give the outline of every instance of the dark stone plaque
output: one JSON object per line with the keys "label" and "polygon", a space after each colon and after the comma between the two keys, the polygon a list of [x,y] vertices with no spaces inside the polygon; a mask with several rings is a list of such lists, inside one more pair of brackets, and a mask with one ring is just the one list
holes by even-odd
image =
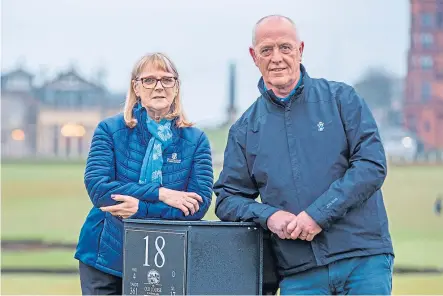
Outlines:
{"label": "dark stone plaque", "polygon": [[187,231],[176,231],[163,229],[159,230],[152,229],[147,230],[125,228],[124,272],[125,279],[123,289],[124,295],[186,295],[185,291],[187,258]]}
{"label": "dark stone plaque", "polygon": [[268,243],[264,244],[263,229],[257,224],[250,222],[192,221],[183,221],[128,219],[124,221],[125,236],[124,243],[123,294],[128,295],[252,295],[274,294],[278,285],[278,279],[275,275],[274,260],[270,257],[263,260],[263,256],[268,257],[269,253]]}

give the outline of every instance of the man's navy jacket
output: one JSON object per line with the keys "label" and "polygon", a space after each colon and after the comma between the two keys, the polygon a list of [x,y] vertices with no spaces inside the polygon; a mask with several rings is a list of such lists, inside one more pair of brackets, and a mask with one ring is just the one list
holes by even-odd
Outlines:
{"label": "man's navy jacket", "polygon": [[[255,221],[267,230],[267,219],[278,210],[284,210],[296,214],[304,211],[316,221],[323,230],[311,241],[281,239],[275,234],[271,239],[279,273],[283,276],[327,264],[343,258],[388,253],[394,254],[381,189],[387,173],[386,157],[376,123],[366,103],[351,86],[342,83],[310,78],[302,65],[303,83],[287,102],[282,102],[271,90],[265,91],[263,79],[259,82],[260,96],[230,129],[224,157],[224,165],[219,179],[214,186],[216,197],[216,215],[223,221]],[[259,195],[261,203],[255,200]]]}

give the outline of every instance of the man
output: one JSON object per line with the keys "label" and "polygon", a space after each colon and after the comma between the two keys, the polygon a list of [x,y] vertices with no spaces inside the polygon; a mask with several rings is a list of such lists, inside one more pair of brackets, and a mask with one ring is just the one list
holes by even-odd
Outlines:
{"label": "man", "polygon": [[[281,280],[280,294],[390,294],[392,287],[393,251],[381,189],[387,173],[385,154],[374,118],[365,102],[351,86],[342,83],[310,78],[301,62],[304,46],[294,24],[289,18],[281,16],[269,16],[260,20],[255,26],[250,54],[262,75],[258,85],[261,95],[230,129],[224,157],[224,165],[219,179],[213,187],[217,197],[215,214],[223,221],[255,221],[271,232],[271,240]],[[255,201],[259,195],[262,203]]]}
{"label": "man", "polygon": [[436,215],[440,215],[442,211],[442,207],[443,195],[439,195],[435,202],[434,209]]}

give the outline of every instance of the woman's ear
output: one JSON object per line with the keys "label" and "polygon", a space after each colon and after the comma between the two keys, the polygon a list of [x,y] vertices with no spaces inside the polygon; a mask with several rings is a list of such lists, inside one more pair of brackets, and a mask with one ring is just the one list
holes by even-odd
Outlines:
{"label": "woman's ear", "polygon": [[132,86],[135,94],[136,94],[137,97],[139,97],[139,94],[137,86],[137,81],[132,80],[134,81],[132,81]]}
{"label": "woman's ear", "polygon": [[178,94],[179,90],[179,85],[177,84],[174,88],[174,96],[175,98]]}

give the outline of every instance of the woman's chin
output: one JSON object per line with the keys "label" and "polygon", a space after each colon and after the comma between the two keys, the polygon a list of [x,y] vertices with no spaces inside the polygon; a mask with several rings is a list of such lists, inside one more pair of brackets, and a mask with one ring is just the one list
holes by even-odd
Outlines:
{"label": "woman's chin", "polygon": [[155,103],[147,105],[147,108],[152,111],[161,113],[169,111],[170,107],[171,106],[167,103],[161,102],[155,102]]}

